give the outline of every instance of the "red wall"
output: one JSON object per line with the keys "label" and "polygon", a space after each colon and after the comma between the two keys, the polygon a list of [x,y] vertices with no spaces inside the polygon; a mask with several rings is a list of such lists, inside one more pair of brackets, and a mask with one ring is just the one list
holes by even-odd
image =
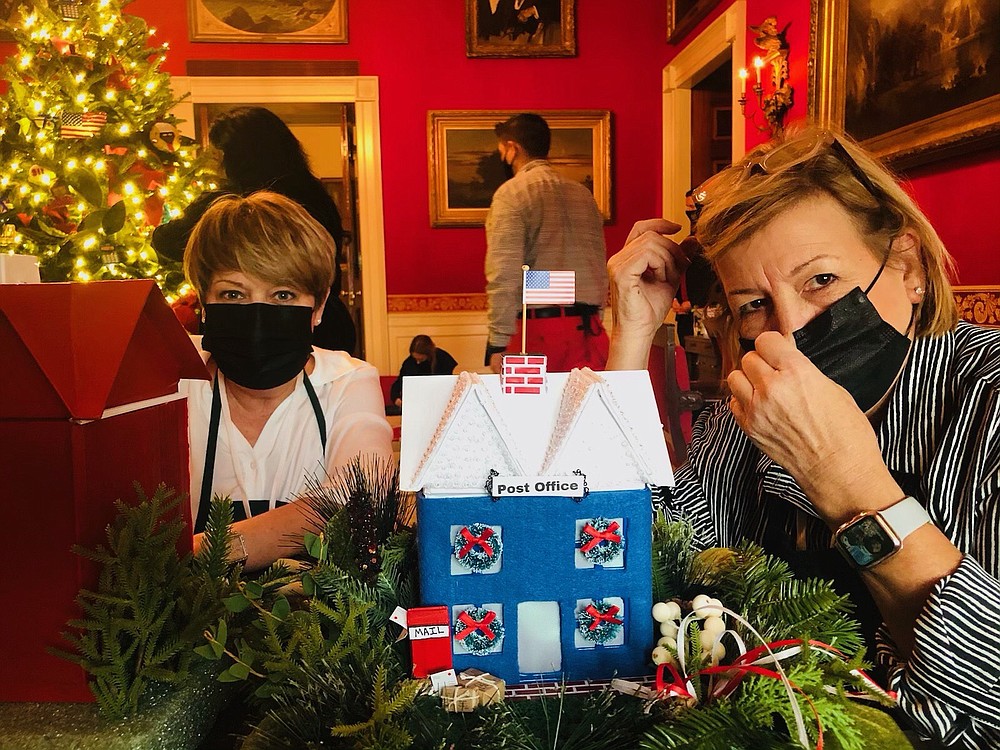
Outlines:
{"label": "red wall", "polygon": [[610,109],[613,113],[614,222],[606,230],[609,251],[619,249],[633,221],[656,214],[659,206],[660,142],[660,71],[672,50],[665,42],[665,2],[635,2],[623,12],[597,0],[577,0],[577,57],[556,59],[469,59],[465,52],[465,12],[462,0],[413,3],[406,0],[351,0],[349,7],[349,45],[284,45],[189,43],[186,16],[175,8],[182,0],[136,0],[127,10],[146,19],[171,46],[165,69],[183,75],[185,59],[351,59],[360,61],[361,74],[379,76],[388,293],[392,294],[479,293],[484,290],[483,266],[485,243],[483,228],[431,228],[429,218],[426,116],[431,109]]}
{"label": "red wall", "polygon": [[[474,293],[483,291],[484,234],[482,228],[431,228],[429,224],[426,116],[430,109],[512,109],[607,108],[614,113],[613,155],[614,221],[606,230],[609,252],[617,251],[634,220],[658,214],[660,204],[661,142],[661,69],[679,49],[665,42],[666,3],[661,0],[640,0],[618,6],[597,0],[576,0],[578,56],[564,59],[470,59],[465,56],[464,3],[459,0],[413,3],[406,0],[350,0],[349,45],[222,44],[189,42],[183,0],[135,0],[127,9],[159,29],[157,37],[172,43],[165,69],[183,75],[186,59],[358,59],[362,75],[378,75],[380,83],[384,198],[388,293],[393,294]],[[911,173],[914,193],[959,262],[960,284],[1000,284],[1000,209],[1000,151],[994,150],[924,167]],[[788,0],[780,4],[779,23],[792,22],[787,35],[792,47],[791,80],[797,99],[789,119],[805,117],[807,102],[807,53],[809,46],[809,0]],[[776,9],[771,0],[748,0],[748,22],[756,24]],[[723,1],[687,38],[692,38],[729,4]],[[748,146],[759,141],[758,133],[748,124]],[[752,33],[748,33],[748,56],[753,55]]]}

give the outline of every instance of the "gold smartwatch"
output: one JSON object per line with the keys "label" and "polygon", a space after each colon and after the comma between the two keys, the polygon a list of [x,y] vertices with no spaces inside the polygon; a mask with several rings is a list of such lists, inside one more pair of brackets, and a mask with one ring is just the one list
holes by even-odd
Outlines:
{"label": "gold smartwatch", "polygon": [[834,544],[854,566],[860,569],[869,569],[890,557],[900,550],[904,541],[911,533],[931,521],[924,507],[913,497],[908,496],[886,509],[879,511],[864,511],[839,527],[834,536]]}

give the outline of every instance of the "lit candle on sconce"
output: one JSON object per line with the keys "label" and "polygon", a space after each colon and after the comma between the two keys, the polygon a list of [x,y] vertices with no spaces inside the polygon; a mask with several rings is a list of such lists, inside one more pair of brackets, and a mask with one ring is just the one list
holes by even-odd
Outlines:
{"label": "lit candle on sconce", "polygon": [[749,73],[746,68],[739,68],[738,75],[740,79],[741,91],[741,96],[745,98],[746,92],[747,80]]}
{"label": "lit candle on sconce", "polygon": [[753,60],[753,64],[755,71],[757,84],[762,86],[763,82],[761,74],[762,69],[765,64],[763,58],[759,56],[755,56]]}

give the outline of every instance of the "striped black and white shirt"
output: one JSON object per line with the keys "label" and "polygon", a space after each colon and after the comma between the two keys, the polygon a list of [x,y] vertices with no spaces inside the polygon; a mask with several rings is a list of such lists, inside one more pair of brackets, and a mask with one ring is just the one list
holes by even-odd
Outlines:
{"label": "striped black and white shirt", "polygon": [[[945,336],[917,339],[877,433],[885,463],[903,489],[924,504],[933,521],[965,555],[957,570],[937,584],[916,624],[914,649],[908,663],[898,659],[885,628],[880,630],[879,658],[886,661],[891,688],[898,690],[900,706],[921,733],[960,748],[1000,748],[1000,471],[1000,332],[963,323]],[[791,540],[798,531],[800,549],[829,552],[831,535],[791,476],[757,449],[738,427],[725,402],[700,418],[693,429],[688,462],[676,472],[677,485],[657,498],[668,518],[686,518],[694,525],[698,546],[732,545],[746,538],[763,544],[777,532]],[[796,517],[809,519],[804,527]]]}

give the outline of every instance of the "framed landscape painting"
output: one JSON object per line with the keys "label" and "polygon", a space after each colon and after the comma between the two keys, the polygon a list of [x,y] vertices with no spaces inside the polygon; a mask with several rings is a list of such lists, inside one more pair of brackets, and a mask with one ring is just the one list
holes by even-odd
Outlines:
{"label": "framed landscape painting", "polygon": [[575,23],[575,0],[466,0],[466,23],[467,57],[551,57],[574,56],[576,52]]}
{"label": "framed landscape painting", "polygon": [[1000,9],[997,0],[969,0],[959,3],[942,0],[812,0],[813,31],[811,56],[810,114],[819,122],[842,128],[878,156],[889,158],[898,167],[906,167],[1000,140]]}
{"label": "framed landscape painting", "polygon": [[[430,218],[432,226],[483,226],[493,193],[507,179],[498,152],[494,126],[519,112],[515,110],[503,111],[432,111],[428,113],[428,133]],[[551,127],[552,141],[548,159],[563,176],[581,182],[591,190],[606,222],[611,219],[611,115],[609,110],[561,110],[557,111],[539,111]]]}
{"label": "framed landscape painting", "polygon": [[191,41],[214,41],[306,43],[310,42],[343,43],[348,42],[347,25],[347,0],[285,0],[278,2],[271,0],[188,0],[188,15]]}

